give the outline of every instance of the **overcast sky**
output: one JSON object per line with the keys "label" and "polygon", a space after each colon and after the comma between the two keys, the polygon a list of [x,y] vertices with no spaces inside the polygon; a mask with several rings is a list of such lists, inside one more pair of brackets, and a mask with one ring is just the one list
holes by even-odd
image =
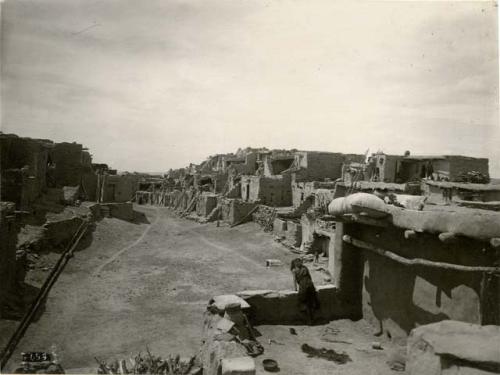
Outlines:
{"label": "overcast sky", "polygon": [[370,2],[213,0],[209,1],[137,0],[7,0],[2,7],[2,131],[27,136],[82,143],[89,148],[96,162],[105,162],[120,170],[162,171],[200,161],[210,154],[229,152],[245,146],[363,153],[381,149],[388,153],[455,154],[489,157],[492,175],[500,177],[500,137],[498,111],[497,9],[492,2]]}

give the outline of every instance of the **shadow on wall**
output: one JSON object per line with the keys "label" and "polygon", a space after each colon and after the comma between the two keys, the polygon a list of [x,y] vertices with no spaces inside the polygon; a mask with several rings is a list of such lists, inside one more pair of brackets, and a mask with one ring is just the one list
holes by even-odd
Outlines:
{"label": "shadow on wall", "polygon": [[[389,337],[394,336],[401,336],[401,333],[393,331],[401,329],[407,335],[416,326],[440,321],[446,319],[451,319],[448,315],[442,312],[432,312],[414,304],[414,293],[417,276],[411,272],[406,273],[395,271],[388,261],[373,258],[372,262],[377,262],[378,266],[369,268],[369,259],[365,265],[364,287],[365,297],[365,303],[371,307],[371,311],[376,320],[372,322],[375,326],[379,326],[378,334],[386,333]],[[440,297],[441,293],[437,292],[435,296],[435,301],[436,307],[441,307],[440,302]],[[393,322],[397,328],[386,322]],[[451,298],[451,294],[449,289],[447,295]],[[371,255],[367,255],[368,260]],[[387,263],[383,265],[380,263]]]}
{"label": "shadow on wall", "polygon": [[[479,324],[494,324],[498,316],[497,302],[498,296],[489,301],[483,296],[491,294],[484,291],[493,291],[496,284],[486,285],[482,273],[457,271],[416,266],[409,267],[365,250],[357,249],[363,262],[363,316],[378,329],[379,334],[384,333],[393,338],[406,338],[410,331],[417,326],[449,319]],[[422,234],[420,240],[408,241],[403,238],[402,233],[390,230],[371,229],[365,226],[360,230],[356,230],[356,236],[381,248],[395,252],[407,258],[422,258],[434,261],[468,265],[488,264],[487,256],[481,251],[482,245],[475,241],[464,239],[451,246],[441,243],[436,236]]]}

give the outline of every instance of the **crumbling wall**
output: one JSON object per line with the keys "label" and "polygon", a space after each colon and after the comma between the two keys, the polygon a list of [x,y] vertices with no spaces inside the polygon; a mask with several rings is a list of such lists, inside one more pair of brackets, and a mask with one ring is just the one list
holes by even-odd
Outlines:
{"label": "crumbling wall", "polygon": [[288,220],[287,223],[287,229],[285,233],[285,237],[284,242],[289,245],[295,247],[300,247],[302,242],[302,228],[300,222],[293,220]]}
{"label": "crumbling wall", "polygon": [[[238,223],[243,219],[255,208],[257,204],[249,202],[245,202],[238,199],[220,198],[219,204],[221,207],[221,219],[231,225]],[[248,217],[248,220],[251,220],[251,217]]]}
{"label": "crumbling wall", "polygon": [[301,181],[297,181],[294,174],[291,185],[292,189],[292,202],[294,207],[300,206],[307,198],[309,196],[316,193],[318,190],[325,191],[331,190],[332,192],[336,185],[336,182],[331,182],[311,181],[307,182]]}
{"label": "crumbling wall", "polygon": [[198,356],[203,368],[203,374],[210,375],[217,375],[222,374],[222,361],[226,359],[248,357],[247,352],[244,347],[233,339],[232,335],[228,334],[224,335],[223,331],[217,329],[217,325],[223,317],[217,313],[206,311],[204,314],[204,319],[202,339],[202,345]]}
{"label": "crumbling wall", "polygon": [[205,217],[208,216],[217,205],[218,196],[216,194],[210,193],[205,192],[200,195],[197,202],[196,207],[196,211],[197,215]]}
{"label": "crumbling wall", "polygon": [[6,305],[9,304],[13,293],[16,289],[17,277],[20,270],[16,261],[16,254],[17,234],[19,231],[19,226],[14,215],[15,205],[10,202],[0,202],[0,286],[0,318],[6,313]]}
{"label": "crumbling wall", "polygon": [[[461,238],[452,244],[443,242],[435,235],[424,233],[406,238],[403,230],[392,226],[380,227],[366,225],[337,223],[332,272],[337,286],[346,294],[358,295],[362,288],[362,302],[363,316],[378,329],[394,339],[403,341],[414,326],[450,319],[479,324],[496,324],[500,321],[498,277],[477,272],[462,272],[424,267],[414,267],[406,266],[367,250],[360,249],[343,241],[342,236],[346,234],[379,248],[393,252],[407,258],[422,258],[428,260],[473,266],[495,264],[495,252],[485,251],[485,244],[471,239]],[[362,283],[353,291],[348,289],[357,284],[360,277],[362,271]],[[354,300],[354,304],[360,303]]]}
{"label": "crumbling wall", "polygon": [[260,183],[259,198],[262,203],[267,205],[274,206],[291,206],[292,204],[291,179],[289,175],[283,175],[285,176],[280,176],[264,178],[261,178]]}
{"label": "crumbling wall", "polygon": [[292,203],[294,207],[298,207],[306,198],[309,195],[314,191],[314,182],[301,182],[293,181],[291,186],[292,190]]}
{"label": "crumbling wall", "polygon": [[284,219],[279,217],[274,219],[273,224],[273,234],[278,237],[283,238],[285,237],[285,235],[287,228],[287,221]]}

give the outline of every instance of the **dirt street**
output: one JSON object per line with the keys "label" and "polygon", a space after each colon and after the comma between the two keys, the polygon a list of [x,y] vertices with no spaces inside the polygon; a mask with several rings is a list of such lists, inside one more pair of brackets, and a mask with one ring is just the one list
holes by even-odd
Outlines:
{"label": "dirt street", "polygon": [[[112,218],[105,218],[97,224],[89,246],[75,254],[53,288],[45,306],[45,311],[39,321],[32,324],[12,357],[7,370],[13,366],[21,351],[36,350],[48,350],[54,343],[59,349],[65,368],[82,368],[95,367],[94,357],[107,358],[126,356],[145,349],[147,344],[154,353],[192,354],[200,347],[202,315],[208,301],[212,296],[247,289],[289,289],[293,286],[287,264],[295,256],[282,246],[274,242],[271,235],[263,233],[253,222],[230,229],[226,226],[218,227],[213,223],[203,225],[176,217],[169,209],[138,206],[137,210],[144,213],[146,219],[136,224]],[[279,258],[286,264],[281,267],[265,268],[265,258]]]}
{"label": "dirt street", "polygon": [[[295,255],[283,246],[275,242],[272,235],[265,233],[253,222],[232,228],[198,223],[177,217],[169,209],[137,206],[136,210],[144,216],[133,223],[107,217],[96,224],[96,228],[71,260],[51,291],[41,318],[30,326],[7,367],[7,371],[14,369],[22,351],[48,350],[55,345],[63,366],[71,373],[95,373],[96,365],[94,357],[104,359],[127,358],[149,347],[153,353],[161,355],[175,354],[194,355],[200,347],[203,313],[209,299],[214,295],[232,293],[247,289],[291,289],[293,285],[288,265]],[[262,326],[257,328],[262,334],[260,340],[266,349],[264,355],[256,359],[259,374],[263,374],[262,359],[270,357],[277,359],[284,373],[291,375],[349,374],[382,374],[391,372],[386,363],[391,348],[386,341],[383,346],[389,350],[375,351],[370,349],[370,340],[374,339],[361,324],[345,321],[333,322],[352,343],[333,343],[323,339],[322,333],[330,326],[295,326],[298,336],[291,336],[287,326]],[[341,365],[315,358],[308,358],[300,349],[302,343],[347,352],[354,361]],[[283,266],[265,268],[265,260],[271,258],[283,260]],[[321,285],[323,276],[320,272],[310,271],[316,284]],[[27,279],[37,286],[36,274],[30,274]]]}

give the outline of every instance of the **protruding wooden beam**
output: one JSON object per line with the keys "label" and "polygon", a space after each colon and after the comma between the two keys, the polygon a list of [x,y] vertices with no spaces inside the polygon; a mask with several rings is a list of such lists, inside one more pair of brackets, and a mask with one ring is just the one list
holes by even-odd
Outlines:
{"label": "protruding wooden beam", "polygon": [[457,242],[458,241],[458,237],[454,234],[456,233],[448,232],[443,232],[438,235],[438,237],[440,240],[442,242],[446,244],[453,244]]}
{"label": "protruding wooden beam", "polygon": [[500,267],[478,266],[468,266],[441,262],[437,262],[419,258],[415,258],[409,259],[395,253],[394,252],[379,248],[370,243],[353,238],[348,235],[343,235],[342,240],[359,248],[370,251],[399,263],[405,266],[423,266],[433,268],[465,272],[487,272],[499,274],[500,272]]}
{"label": "protruding wooden beam", "polygon": [[406,230],[405,229],[404,234],[405,239],[409,240],[414,239],[417,237],[417,233],[413,230]]}
{"label": "protruding wooden beam", "polygon": [[491,238],[490,240],[490,244],[493,248],[497,249],[500,248],[500,238],[498,237],[494,237],[496,238]]}

